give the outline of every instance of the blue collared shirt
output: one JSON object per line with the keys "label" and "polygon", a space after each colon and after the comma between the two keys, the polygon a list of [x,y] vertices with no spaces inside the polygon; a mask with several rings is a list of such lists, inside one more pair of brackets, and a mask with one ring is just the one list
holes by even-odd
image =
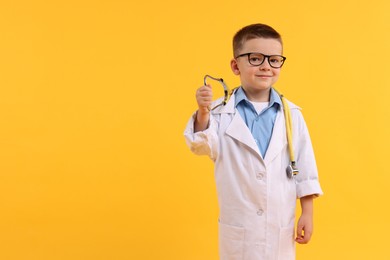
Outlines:
{"label": "blue collared shirt", "polygon": [[269,106],[259,113],[258,115],[254,107],[247,98],[245,92],[241,86],[235,93],[235,106],[239,112],[242,118],[250,130],[255,141],[263,158],[264,158],[270,142],[275,121],[278,109],[281,105],[281,100],[279,96],[275,90],[271,89],[270,96]]}

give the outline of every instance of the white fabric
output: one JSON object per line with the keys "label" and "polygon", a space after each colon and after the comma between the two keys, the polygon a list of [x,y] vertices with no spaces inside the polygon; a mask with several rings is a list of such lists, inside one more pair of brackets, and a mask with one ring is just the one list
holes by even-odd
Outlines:
{"label": "white fabric", "polygon": [[321,195],[322,191],[318,180],[316,164],[308,131],[299,108],[290,102],[293,124],[293,141],[299,174],[293,179],[287,178],[286,171],[289,161],[283,110],[279,110],[276,119],[270,144],[264,160],[261,156],[250,131],[234,106],[234,94],[227,104],[212,111],[209,126],[205,131],[194,133],[194,115],[190,119],[185,130],[185,136],[187,144],[194,153],[200,155],[207,155],[215,162],[215,176],[220,209],[219,228],[219,238],[220,260],[295,260],[294,224],[295,216],[296,199],[311,194]]}
{"label": "white fabric", "polygon": [[269,102],[259,102],[249,101],[254,107],[258,115],[259,114],[263,111],[263,110],[269,106]]}

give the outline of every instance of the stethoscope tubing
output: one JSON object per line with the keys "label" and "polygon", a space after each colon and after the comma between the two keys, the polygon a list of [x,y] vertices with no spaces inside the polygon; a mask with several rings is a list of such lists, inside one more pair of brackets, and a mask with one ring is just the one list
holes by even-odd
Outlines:
{"label": "stethoscope tubing", "polygon": [[[275,90],[280,97],[282,104],[285,120],[286,129],[286,133],[288,145],[290,161],[290,165],[286,168],[287,175],[290,179],[294,176],[299,173],[299,171],[296,166],[295,156],[293,146],[292,123],[291,111],[287,101],[283,94],[279,93],[275,88]],[[224,89],[224,99],[222,103],[209,110],[213,110],[221,105],[225,106],[230,97],[233,93],[235,89],[234,88],[229,95],[229,89],[222,78],[213,77],[209,75],[204,75],[204,85],[207,85],[207,78],[217,81],[221,83]]]}

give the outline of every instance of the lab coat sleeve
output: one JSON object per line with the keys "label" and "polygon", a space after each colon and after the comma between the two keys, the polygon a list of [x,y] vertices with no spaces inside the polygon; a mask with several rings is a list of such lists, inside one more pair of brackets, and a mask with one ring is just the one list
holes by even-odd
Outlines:
{"label": "lab coat sleeve", "polygon": [[210,157],[214,162],[218,155],[218,133],[217,135],[218,125],[216,116],[210,113],[210,119],[208,128],[203,131],[194,132],[194,125],[196,114],[195,112],[188,122],[186,128],[184,132],[184,137],[185,135],[186,142],[190,149],[194,154],[201,155],[206,155]]}
{"label": "lab coat sleeve", "polygon": [[296,176],[297,198],[300,198],[305,196],[312,195],[319,196],[323,194],[319,181],[317,167],[313,149],[309,133],[307,127],[300,110],[295,108],[295,121],[293,117],[293,123],[297,122],[296,127],[297,127],[295,132],[293,135],[297,136],[295,144],[294,143],[296,153],[295,156],[296,162],[299,172]]}

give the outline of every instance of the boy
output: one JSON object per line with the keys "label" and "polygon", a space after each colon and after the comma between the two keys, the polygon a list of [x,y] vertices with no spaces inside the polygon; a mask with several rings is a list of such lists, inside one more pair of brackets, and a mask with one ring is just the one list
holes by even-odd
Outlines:
{"label": "boy", "polygon": [[210,85],[200,87],[196,92],[198,109],[188,123],[185,133],[187,143],[195,154],[207,155],[215,162],[215,176],[220,210],[219,227],[219,242],[220,258],[224,260],[286,260],[295,259],[294,230],[296,199],[300,198],[302,213],[298,221],[295,241],[301,244],[309,243],[313,228],[313,198],[322,194],[313,151],[307,128],[299,108],[295,105],[289,102],[292,120],[293,147],[299,172],[293,179],[287,176],[286,169],[290,162],[286,134],[286,128],[281,98],[272,87],[277,80],[284,61],[281,36],[272,27],[262,24],[253,24],[243,28],[233,37],[233,49],[234,57],[231,61],[231,68],[234,74],[240,76],[241,86],[235,90],[227,104],[211,110],[217,103],[212,103],[212,89]]}

